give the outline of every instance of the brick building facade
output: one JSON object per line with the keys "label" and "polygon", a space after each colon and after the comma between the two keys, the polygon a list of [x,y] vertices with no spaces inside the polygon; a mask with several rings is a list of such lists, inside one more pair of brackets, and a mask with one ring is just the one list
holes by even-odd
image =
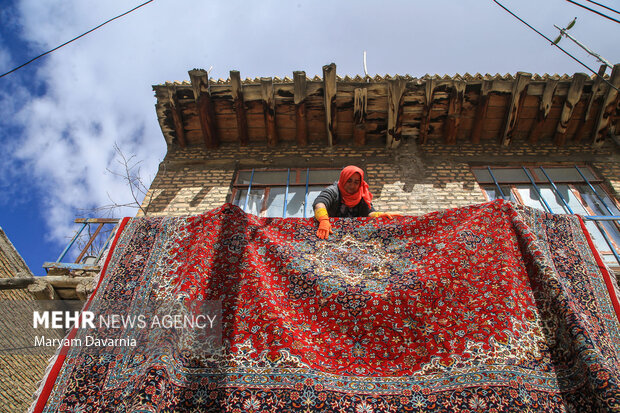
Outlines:
{"label": "brick building facade", "polygon": [[[502,76],[477,75],[413,78],[406,76],[364,78],[336,77],[334,64],[323,67],[323,77],[307,78],[303,72],[294,72],[294,79],[267,78],[242,80],[235,70],[227,80],[209,80],[204,70],[190,70],[190,82],[177,82],[154,86],[158,119],[169,148],[142,206],[149,215],[183,215],[200,213],[230,202],[260,216],[312,217],[311,204],[321,186],[313,174],[323,175],[323,186],[332,182],[341,168],[352,163],[365,169],[376,210],[414,215],[488,201],[499,196],[556,213],[572,212],[587,216],[620,215],[620,146],[615,133],[620,113],[618,92],[609,84],[620,85],[620,68],[617,64],[610,76],[541,76],[524,73]],[[606,220],[604,229],[596,230],[594,222],[588,224],[592,231],[602,231],[595,237],[608,256],[608,262],[617,268],[609,243],[618,251],[620,236],[618,224]]]}
{"label": "brick building facade", "polygon": [[620,192],[620,152],[615,144],[610,143],[599,149],[570,145],[559,147],[552,144],[534,146],[518,142],[508,148],[498,145],[426,145],[404,144],[396,150],[387,150],[382,146],[369,146],[362,148],[343,146],[328,148],[317,145],[301,147],[294,145],[271,148],[259,145],[241,148],[233,143],[214,150],[207,150],[200,146],[187,148],[170,147],[143,205],[150,215],[184,215],[201,213],[231,201],[233,182],[238,171],[255,168],[276,169],[301,167],[340,169],[349,164],[356,164],[366,171],[366,178],[375,197],[373,202],[377,210],[397,212],[410,215],[418,215],[438,210],[463,206],[488,200],[472,172],[472,167],[488,165],[498,167],[529,165],[565,166],[571,167],[575,164],[590,166],[604,180],[606,189],[617,199]]}

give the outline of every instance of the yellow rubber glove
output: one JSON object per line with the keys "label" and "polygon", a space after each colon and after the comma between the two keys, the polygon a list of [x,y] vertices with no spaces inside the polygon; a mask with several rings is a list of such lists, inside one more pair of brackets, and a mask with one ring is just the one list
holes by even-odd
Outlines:
{"label": "yellow rubber glove", "polygon": [[315,211],[315,218],[319,221],[319,226],[316,234],[319,238],[324,239],[328,238],[329,234],[333,233],[330,222],[329,221],[329,217],[326,208],[317,208]]}
{"label": "yellow rubber glove", "polygon": [[398,216],[400,216],[400,214],[394,213],[387,213],[375,211],[376,212],[371,212],[369,215],[369,217],[374,218],[385,217],[389,219],[393,219],[393,217]]}

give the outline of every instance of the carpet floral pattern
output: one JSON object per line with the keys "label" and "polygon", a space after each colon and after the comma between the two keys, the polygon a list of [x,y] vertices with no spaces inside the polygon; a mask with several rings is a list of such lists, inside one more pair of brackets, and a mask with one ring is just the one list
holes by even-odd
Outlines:
{"label": "carpet floral pattern", "polygon": [[[198,216],[139,218],[128,220],[119,234],[98,288],[89,301],[94,312],[102,302],[131,302],[135,312],[148,300],[186,305],[211,299],[221,304],[221,346],[209,353],[191,353],[187,338],[150,337],[150,346],[125,347],[71,348],[47,380],[48,391],[39,396],[37,411],[122,411],[302,412],[521,411],[574,412],[620,410],[620,328],[614,284],[591,244],[579,217],[554,215],[500,201],[412,217],[332,219],[334,234],[327,240],[317,239],[314,219],[256,218],[229,204]],[[121,334],[135,334],[130,327]]]}

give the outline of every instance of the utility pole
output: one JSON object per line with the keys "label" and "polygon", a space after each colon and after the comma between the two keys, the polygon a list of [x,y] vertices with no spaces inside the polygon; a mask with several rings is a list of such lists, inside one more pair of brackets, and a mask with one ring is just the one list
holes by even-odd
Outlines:
{"label": "utility pole", "polygon": [[555,25],[553,26],[560,31],[560,35],[554,40],[553,44],[558,44],[562,37],[562,36],[566,36],[583,49],[589,54],[594,57],[600,62],[604,64],[608,67],[613,69],[613,65],[608,61],[598,54],[591,50],[568,33],[567,31],[572,28],[575,24],[577,18],[575,17],[567,26],[566,28],[561,28]]}

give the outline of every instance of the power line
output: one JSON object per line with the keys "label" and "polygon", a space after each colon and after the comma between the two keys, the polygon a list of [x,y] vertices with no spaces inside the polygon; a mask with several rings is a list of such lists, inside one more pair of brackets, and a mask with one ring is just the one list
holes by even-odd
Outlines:
{"label": "power line", "polygon": [[541,36],[551,43],[550,44],[556,47],[581,65],[600,78],[611,87],[616,90],[620,92],[620,90],[606,79],[588,66],[572,55],[567,51],[555,43],[550,39],[532,26],[518,16],[500,3],[496,0],[492,0],[497,4],[514,17]]}
{"label": "power line", "polygon": [[591,3],[595,4],[601,7],[614,12],[618,14],[620,14],[620,12],[617,11],[609,7],[594,1],[590,0],[585,0]]}
{"label": "power line", "polygon": [[130,10],[108,20],[101,24],[78,36],[52,49],[41,54],[26,62],[3,74],[0,77],[1,78],[20,69],[25,66],[46,55],[51,53],[96,30],[107,24],[136,10],[154,1],[155,0],[149,0]]}
{"label": "power line", "polygon": [[588,7],[576,2],[572,0],[565,0],[567,1],[578,6],[597,14],[610,20],[620,24],[620,20],[615,19],[604,14]]}

